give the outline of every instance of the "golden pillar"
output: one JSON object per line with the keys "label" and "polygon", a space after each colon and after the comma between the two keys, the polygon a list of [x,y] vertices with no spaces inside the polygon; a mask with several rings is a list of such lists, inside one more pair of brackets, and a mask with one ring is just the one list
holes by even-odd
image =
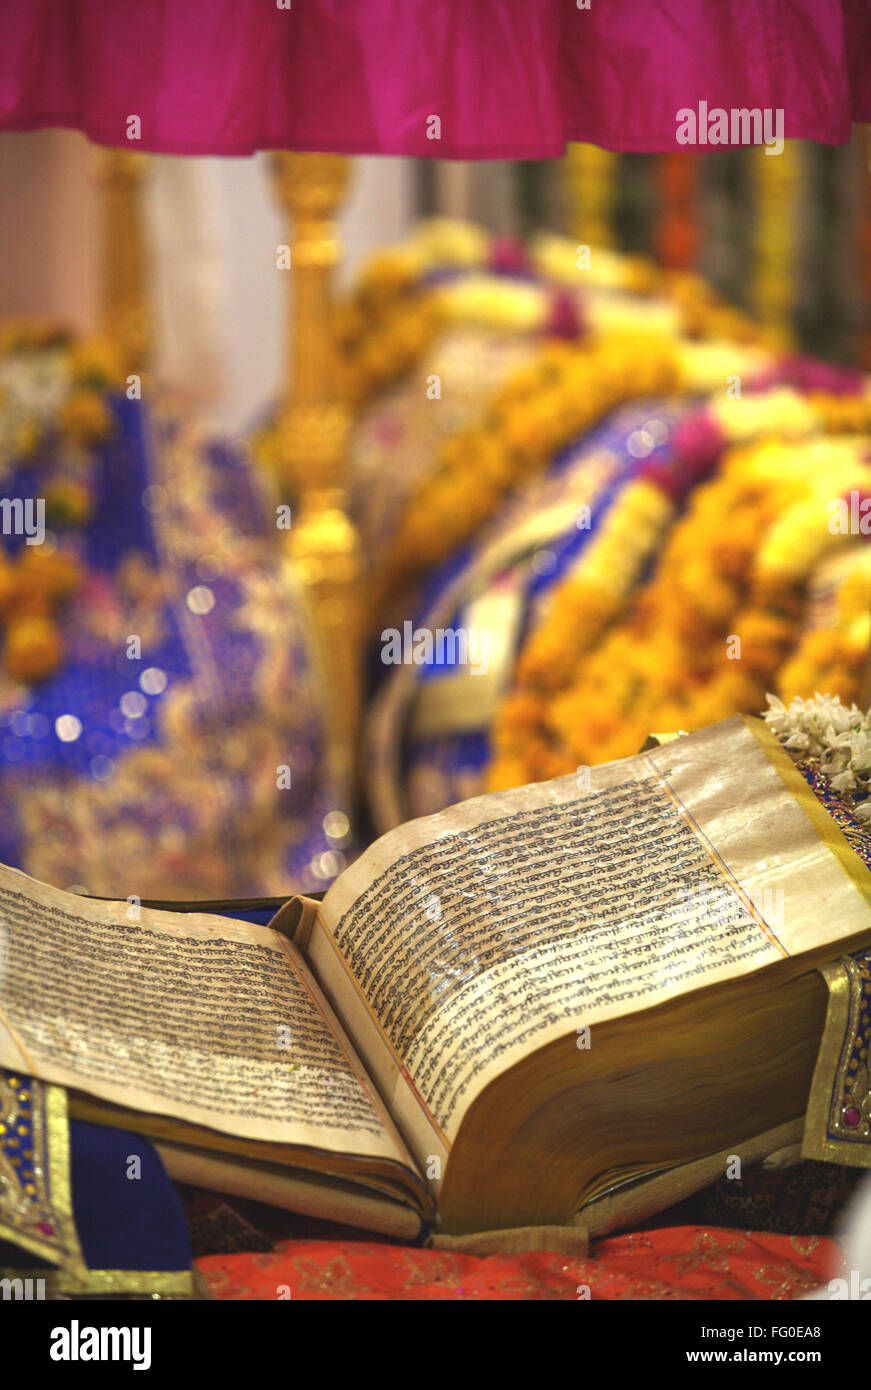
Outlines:
{"label": "golden pillar", "polygon": [[566,157],[572,234],[583,244],[593,247],[614,248],[613,209],[618,155],[583,142],[568,145]]}
{"label": "golden pillar", "polygon": [[334,220],[349,178],[349,159],[333,155],[279,153],[272,157],[278,196],[293,225],[289,236],[291,281],[288,311],[287,385],[279,419],[276,467],[280,485],[295,502],[291,528],[286,532],[289,561],[308,601],[317,652],[323,675],[332,754],[336,774],[348,794],[353,790],[360,703],[361,663],[361,555],[358,534],[348,515],[345,470],[350,411],[339,379],[333,310],[333,272],[340,252]]}
{"label": "golden pillar", "polygon": [[125,373],[141,374],[148,364],[152,345],[152,327],[141,195],[141,184],[147,173],[146,155],[122,149],[99,149],[95,151],[97,176],[101,185],[101,207],[100,330],[120,351]]}
{"label": "golden pillar", "polygon": [[796,218],[799,188],[802,170],[801,150],[796,141],[786,140],[779,155],[771,155],[768,146],[756,146],[749,152],[755,188],[754,264],[755,276],[755,309],[762,323],[782,350],[791,350],[794,338],[792,319],[796,296],[795,276],[798,244]]}

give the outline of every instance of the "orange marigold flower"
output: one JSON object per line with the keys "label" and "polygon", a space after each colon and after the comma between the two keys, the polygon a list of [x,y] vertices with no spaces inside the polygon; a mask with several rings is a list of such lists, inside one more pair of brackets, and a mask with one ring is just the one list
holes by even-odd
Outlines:
{"label": "orange marigold flower", "polygon": [[51,619],[43,615],[26,615],[14,619],[8,626],[2,652],[2,665],[11,679],[22,684],[37,684],[49,678],[59,667],[63,652],[60,634],[56,625]]}
{"label": "orange marigold flower", "polygon": [[88,444],[97,442],[109,434],[111,427],[111,416],[105,398],[95,391],[78,389],[71,392],[59,411],[59,423],[62,432],[77,441]]}

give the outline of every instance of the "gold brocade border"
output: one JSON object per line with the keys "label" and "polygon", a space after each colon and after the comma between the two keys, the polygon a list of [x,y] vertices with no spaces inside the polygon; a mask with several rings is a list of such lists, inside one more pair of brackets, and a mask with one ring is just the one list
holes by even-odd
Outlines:
{"label": "gold brocade border", "polygon": [[46,1141],[43,1146],[48,1179],[47,1197],[53,1220],[62,1235],[62,1244],[22,1232],[20,1228],[0,1220],[0,1239],[60,1267],[51,1269],[0,1268],[0,1278],[43,1280],[47,1292],[67,1294],[139,1294],[154,1297],[202,1298],[194,1271],[91,1270],[86,1266],[77,1231],[72,1200],[68,1104],[66,1088],[28,1078],[32,1096],[35,1134],[41,1126]]}
{"label": "gold brocade border", "polygon": [[[858,1167],[871,1167],[871,1145],[861,1131],[852,1136],[842,1120],[849,1062],[860,1030],[861,981],[857,962],[848,956],[820,968],[829,988],[829,1004],[809,1098],[801,1156],[814,1157]],[[818,835],[832,852],[867,905],[871,908],[871,872],[809,786],[773,732],[761,721],[745,715],[741,718],[806,814]]]}
{"label": "gold brocade border", "polygon": [[[867,1077],[868,1063],[867,1037],[863,1037],[863,997],[868,974],[867,965],[864,976],[857,961],[848,957],[822,968],[829,990],[829,999],[825,1025],[813,1077],[802,1142],[801,1157],[871,1168],[871,1141],[869,1137],[869,1096],[856,1093],[860,1065],[864,1065],[864,1091],[868,1091]],[[850,1127],[844,1122],[844,1110],[849,1101],[855,1103],[863,1123]],[[864,1064],[858,1063],[855,1056],[864,1052]]]}
{"label": "gold brocade border", "polygon": [[[759,744],[766,756],[810,820],[816,833],[836,857],[841,868],[854,884],[867,905],[871,908],[871,872],[850,844],[829,813],[812,791],[773,732],[760,720],[752,716],[741,715],[742,720]],[[868,935],[871,940],[871,916],[869,916]]]}
{"label": "gold brocade border", "polygon": [[168,1271],[114,1270],[91,1270],[84,1268],[79,1272],[73,1266],[46,1272],[46,1290],[67,1294],[118,1294],[192,1298],[200,1297],[193,1270]]}
{"label": "gold brocade border", "polygon": [[161,1298],[198,1299],[211,1297],[203,1281],[198,1279],[196,1270],[170,1271],[85,1270],[78,1275],[70,1268],[48,1270],[39,1268],[19,1269],[0,1269],[0,1277],[23,1280],[42,1281],[46,1294],[81,1295],[106,1295],[113,1294]]}
{"label": "gold brocade border", "polygon": [[41,1147],[46,1179],[44,1198],[59,1234],[56,1239],[44,1238],[21,1230],[20,1226],[0,1220],[0,1238],[48,1261],[79,1273],[86,1269],[79,1242],[72,1207],[67,1100],[64,1088],[40,1082],[35,1078],[27,1077],[31,1093],[33,1140]]}

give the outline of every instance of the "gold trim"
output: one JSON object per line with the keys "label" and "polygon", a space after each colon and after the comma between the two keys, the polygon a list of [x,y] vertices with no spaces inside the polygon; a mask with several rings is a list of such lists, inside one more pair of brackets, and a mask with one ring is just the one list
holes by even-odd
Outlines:
{"label": "gold trim", "polygon": [[58,1230],[56,1240],[42,1239],[0,1220],[0,1239],[52,1263],[81,1273],[86,1267],[79,1242],[72,1206],[67,1099],[64,1088],[28,1077],[32,1100],[32,1121],[34,1145],[42,1148],[47,1180],[46,1201]]}
{"label": "gold trim", "polygon": [[857,1167],[871,1168],[871,1144],[858,1128],[852,1135],[832,1136],[832,1129],[841,1129],[841,1115],[847,1090],[848,1072],[862,1007],[862,981],[856,962],[847,957],[822,968],[829,990],[829,999],[823,1035],[813,1076],[801,1148],[801,1158],[817,1159]]}
{"label": "gold trim", "polygon": [[19,1248],[59,1266],[54,1269],[25,1270],[12,1268],[0,1269],[0,1277],[44,1279],[46,1291],[61,1293],[139,1293],[158,1296],[193,1298],[198,1297],[192,1269],[178,1271],[92,1270],[87,1267],[76,1228],[72,1196],[68,1096],[65,1087],[39,1081],[32,1077],[27,1079],[32,1091],[34,1140],[44,1132],[44,1149],[48,1180],[47,1200],[63,1246],[33,1237],[6,1223],[0,1221],[0,1238]]}
{"label": "gold trim", "polygon": [[[846,957],[820,967],[829,988],[829,1001],[824,1029],[811,1086],[802,1145],[802,1157],[827,1160],[858,1167],[871,1167],[871,1146],[860,1137],[836,1139],[830,1137],[834,1108],[842,1106],[852,1037],[856,1024],[854,1013],[854,981],[858,967],[852,959]],[[762,721],[745,715],[742,719],[811,822],[817,834],[835,856],[840,866],[867,904],[871,908],[871,872],[806,782],[777,738]]]}
{"label": "gold trim", "polygon": [[46,1293],[65,1294],[143,1294],[151,1297],[194,1298],[210,1297],[197,1271],[163,1271],[109,1270],[87,1271],[77,1274],[71,1269],[46,1270],[42,1269],[8,1269],[0,1269],[0,1277],[19,1279],[43,1280]]}
{"label": "gold trim", "polygon": [[77,1275],[85,1272],[87,1268],[81,1248],[74,1216],[72,1196],[70,1144],[67,1092],[63,1087],[52,1084],[44,1084],[48,1157],[50,1180],[50,1197],[53,1207],[60,1215],[70,1233],[69,1245],[70,1255],[62,1267]]}
{"label": "gold trim", "polygon": [[[73,1271],[59,1270],[52,1274],[52,1287],[54,1291],[69,1293],[141,1293],[157,1296],[198,1297],[193,1270],[175,1271],[101,1270],[85,1271],[83,1276],[77,1276]],[[47,1279],[46,1288],[50,1285]]]}
{"label": "gold trim", "polygon": [[752,716],[742,714],[741,718],[811,822],[816,833],[837,858],[840,866],[862,896],[867,905],[871,908],[871,872],[808,785],[777,738],[763,722]]}

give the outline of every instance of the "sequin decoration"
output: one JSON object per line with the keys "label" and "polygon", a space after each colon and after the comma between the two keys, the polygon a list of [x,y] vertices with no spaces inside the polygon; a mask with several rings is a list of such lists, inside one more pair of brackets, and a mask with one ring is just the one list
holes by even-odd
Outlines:
{"label": "sequin decoration", "polygon": [[799,761],[795,764],[818,799],[823,805],[854,851],[860,856],[867,866],[871,869],[871,828],[857,818],[847,801],[832,788],[826,775],[814,763]]}
{"label": "sequin decoration", "polygon": [[[860,1167],[871,1167],[871,1077],[869,1073],[869,1050],[871,1046],[871,951],[867,950],[832,963],[823,970],[830,996],[825,1027],[812,1085],[802,1146],[802,1156]],[[871,869],[871,831],[866,823],[858,820],[850,804],[832,788],[827,778],[814,763],[796,760],[796,766],[855,852]]]}
{"label": "sequin decoration", "polygon": [[68,1146],[65,1093],[58,1087],[48,1086],[21,1074],[0,1067],[0,1237],[58,1264],[80,1259],[79,1243],[72,1218],[69,1196]]}
{"label": "sequin decoration", "polygon": [[813,1080],[802,1147],[802,1157],[823,1159],[857,1167],[871,1168],[871,1078],[869,1074],[869,1049],[871,1045],[871,949],[828,965],[823,971],[830,994],[825,1028]]}

